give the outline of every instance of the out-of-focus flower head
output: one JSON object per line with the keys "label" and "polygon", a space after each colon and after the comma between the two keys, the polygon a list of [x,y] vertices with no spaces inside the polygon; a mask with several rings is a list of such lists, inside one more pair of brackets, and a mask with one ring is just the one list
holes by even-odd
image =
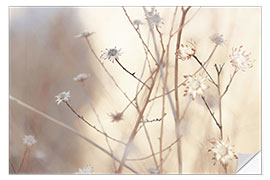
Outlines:
{"label": "out-of-focus flower head", "polygon": [[133,21],[133,24],[139,26],[139,25],[143,25],[144,24],[141,20],[137,19]]}
{"label": "out-of-focus flower head", "polygon": [[206,78],[203,77],[199,75],[200,76],[194,76],[188,75],[183,77],[187,79],[186,83],[184,83],[184,85],[186,88],[184,91],[184,96],[189,95],[193,98],[191,99],[194,100],[196,96],[203,96],[204,90],[208,88],[208,87],[205,83]]}
{"label": "out-of-focus flower head", "polygon": [[74,36],[76,38],[81,38],[88,37],[95,33],[96,32],[92,32],[90,33],[86,30],[83,31],[83,32],[79,34]]}
{"label": "out-of-focus flower head", "polygon": [[115,112],[117,113],[112,113],[109,115],[112,119],[112,122],[118,122],[122,120],[123,120],[123,112]]}
{"label": "out-of-focus flower head", "polygon": [[146,14],[146,20],[147,18],[152,26],[156,26],[160,27],[162,23],[163,25],[164,23],[161,17],[160,16],[160,15],[155,8],[151,8],[151,11],[147,11]]}
{"label": "out-of-focus flower head", "polygon": [[111,49],[107,49],[103,52],[102,50],[101,59],[102,57],[105,61],[107,59],[113,62],[114,62],[114,60],[119,58],[120,55],[121,57],[122,51],[121,53],[121,49],[117,49],[116,47]]}
{"label": "out-of-focus flower head", "polygon": [[87,167],[79,168],[78,172],[74,173],[75,174],[92,174],[92,167],[89,165],[85,166]]}
{"label": "out-of-focus flower head", "polygon": [[238,159],[237,155],[235,153],[232,149],[232,146],[229,144],[229,140],[228,137],[226,142],[222,140],[218,139],[214,139],[209,142],[213,145],[208,151],[209,152],[213,152],[214,154],[213,160],[215,160],[214,164],[215,166],[216,162],[220,162],[223,167],[226,167],[229,161],[229,160]]}
{"label": "out-of-focus flower head", "polygon": [[70,96],[70,91],[64,92],[66,91],[64,91],[60,93],[56,96],[56,100],[57,104],[59,104],[63,102],[63,101],[66,102],[69,100]]}
{"label": "out-of-focus flower head", "polygon": [[179,49],[176,52],[177,57],[182,60],[184,61],[190,59],[194,54],[195,56],[196,50],[196,42],[192,40],[188,41],[187,40],[186,44],[181,44]]}
{"label": "out-of-focus flower head", "polygon": [[23,141],[23,145],[24,144],[30,147],[31,146],[36,143],[38,142],[36,141],[34,136],[30,135],[24,135]]}
{"label": "out-of-focus flower head", "polygon": [[251,59],[250,58],[251,53],[246,54],[248,53],[241,48],[243,47],[242,45],[238,48],[233,48],[232,50],[232,54],[228,57],[230,57],[231,61],[230,61],[234,67],[240,70],[245,71],[248,69],[253,67],[253,64],[255,60]]}
{"label": "out-of-focus flower head", "polygon": [[210,37],[211,41],[217,45],[221,45],[221,46],[225,44],[225,40],[223,35],[221,34],[215,34]]}
{"label": "out-of-focus flower head", "polygon": [[79,74],[75,77],[73,79],[74,81],[81,82],[85,81],[89,76],[89,74],[84,73],[80,73],[82,74]]}

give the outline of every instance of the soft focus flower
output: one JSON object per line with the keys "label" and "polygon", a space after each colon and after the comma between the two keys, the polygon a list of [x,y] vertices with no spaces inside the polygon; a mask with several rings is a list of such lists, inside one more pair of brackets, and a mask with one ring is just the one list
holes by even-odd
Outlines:
{"label": "soft focus flower", "polygon": [[230,55],[231,61],[230,61],[234,67],[243,71],[244,71],[249,68],[253,67],[254,60],[251,60],[250,58],[250,54],[252,53],[247,54],[246,51],[242,50],[243,45],[238,48],[233,48],[232,50],[232,54]]}
{"label": "soft focus flower", "polygon": [[183,85],[187,87],[186,88],[184,91],[185,92],[184,96],[188,95],[189,94],[192,98],[192,100],[194,100],[196,96],[202,96],[205,89],[209,88],[208,87],[205,83],[206,78],[205,78],[201,76],[196,76],[186,75],[188,76],[184,76],[187,80],[187,82]]}
{"label": "soft focus flower", "polygon": [[39,150],[35,152],[35,156],[37,159],[44,160],[46,157],[45,153],[42,151]]}
{"label": "soft focus flower", "polygon": [[56,97],[57,99],[56,100],[57,104],[59,104],[64,101],[65,102],[67,102],[69,100],[70,96],[70,91],[65,92],[64,90],[63,92],[59,93]]}
{"label": "soft focus flower", "polygon": [[225,43],[225,40],[222,34],[215,34],[210,37],[210,38],[212,42],[218,45],[222,45],[221,46]]}
{"label": "soft focus flower", "polygon": [[114,62],[115,59],[118,59],[119,55],[120,57],[122,53],[120,48],[119,50],[117,49],[115,48],[117,47],[110,49],[106,49],[105,52],[102,52],[101,57],[102,58],[105,60],[107,59],[113,62]]}
{"label": "soft focus flower", "polygon": [[176,52],[176,56],[177,54],[178,58],[184,61],[190,59],[194,54],[195,56],[196,48],[196,42],[192,40],[189,41],[188,40],[186,44],[181,44],[179,49]]}
{"label": "soft focus flower", "polygon": [[74,76],[73,80],[78,82],[82,82],[88,78],[89,76],[89,75],[85,73],[80,73],[82,74],[78,74],[75,78]]}
{"label": "soft focus flower", "polygon": [[133,21],[133,24],[139,26],[139,25],[143,25],[144,24],[141,20],[137,19]]}
{"label": "soft focus flower", "polygon": [[23,139],[23,144],[24,144],[28,146],[32,146],[34,144],[38,142],[36,141],[34,136],[30,135],[25,135]]}
{"label": "soft focus flower", "polygon": [[86,30],[83,31],[83,32],[73,37],[78,38],[80,38],[87,37],[95,33],[93,32],[90,33]]}
{"label": "soft focus flower", "polygon": [[152,174],[159,174],[159,169],[149,168],[147,168],[147,171]]}
{"label": "soft focus flower", "polygon": [[109,115],[112,119],[112,122],[120,122],[118,121],[123,120],[123,113],[121,112],[115,112],[117,113],[112,113]]}
{"label": "soft focus flower", "polygon": [[151,25],[154,26],[158,26],[159,28],[161,24],[164,24],[162,20],[162,19],[159,14],[155,8],[151,8],[151,11],[147,11],[146,15],[146,19],[147,19],[149,20]]}
{"label": "soft focus flower", "polygon": [[212,149],[207,150],[210,152],[213,152],[214,154],[213,160],[215,160],[214,164],[215,166],[216,162],[220,162],[223,167],[226,167],[228,163],[229,160],[237,159],[238,158],[234,151],[233,153],[232,147],[229,143],[229,139],[227,139],[226,143],[225,141],[217,139],[213,139],[210,143],[214,146],[210,148]]}
{"label": "soft focus flower", "polygon": [[74,173],[77,174],[92,174],[92,169],[90,165],[87,165],[87,166],[83,168],[79,168],[78,172]]}

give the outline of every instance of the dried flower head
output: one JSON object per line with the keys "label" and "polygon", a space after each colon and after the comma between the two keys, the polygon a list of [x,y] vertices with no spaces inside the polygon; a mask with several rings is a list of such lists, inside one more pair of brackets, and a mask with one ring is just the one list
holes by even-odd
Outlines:
{"label": "dried flower head", "polygon": [[78,172],[74,173],[75,174],[92,174],[92,169],[90,165],[87,165],[87,166],[83,168],[79,168]]}
{"label": "dried flower head", "polygon": [[34,144],[38,142],[36,141],[34,136],[30,135],[25,135],[23,139],[23,144],[24,144],[28,146],[32,146]]}
{"label": "dried flower head", "polygon": [[192,40],[188,41],[187,40],[186,44],[181,44],[179,49],[176,52],[177,57],[182,60],[184,61],[190,59],[194,54],[195,56],[196,50],[196,42]]}
{"label": "dried flower head", "polygon": [[209,142],[214,146],[210,148],[212,149],[207,150],[209,151],[207,152],[212,152],[214,153],[214,157],[211,159],[215,160],[214,164],[215,166],[216,162],[220,162],[223,167],[226,167],[228,163],[229,160],[238,159],[238,158],[234,151],[233,153],[232,147],[229,143],[229,140],[228,137],[226,142],[222,140],[217,139],[213,139],[213,140]]}
{"label": "dried flower head", "polygon": [[112,119],[112,122],[118,122],[122,120],[123,120],[123,112],[115,112],[117,113],[112,113],[109,115]]}
{"label": "dried flower head", "polygon": [[88,78],[89,76],[89,74],[84,73],[80,73],[82,74],[78,74],[75,78],[74,76],[73,80],[78,82],[82,82]]}
{"label": "dried flower head", "polygon": [[147,11],[146,16],[146,20],[147,18],[152,26],[156,26],[160,27],[162,23],[163,25],[164,23],[162,20],[162,19],[159,14],[155,8],[151,8],[151,11]]}
{"label": "dried flower head", "polygon": [[203,96],[203,94],[204,90],[208,88],[208,87],[205,83],[206,78],[203,77],[199,75],[200,76],[194,76],[188,75],[183,77],[187,79],[186,83],[184,83],[184,86],[187,88],[183,91],[185,92],[184,95],[185,96],[189,94],[192,98],[192,100],[194,100],[196,96]]}
{"label": "dried flower head", "polygon": [[133,24],[139,26],[139,25],[143,25],[144,24],[141,20],[137,19],[133,21]]}
{"label": "dried flower head", "polygon": [[95,33],[96,32],[92,32],[90,33],[86,30],[83,31],[83,32],[79,34],[74,36],[76,38],[82,38],[87,37]]}
{"label": "dried flower head", "polygon": [[215,34],[210,37],[211,41],[217,45],[221,45],[221,47],[224,43],[225,45],[225,40],[222,34]]}
{"label": "dried flower head", "polygon": [[232,50],[232,54],[230,56],[231,61],[230,61],[234,67],[243,71],[244,71],[249,68],[252,68],[253,66],[253,64],[255,60],[251,60],[250,57],[251,53],[247,54],[246,51],[242,50],[242,46],[243,48],[242,44],[239,48],[233,48]]}
{"label": "dried flower head", "polygon": [[66,91],[64,91],[60,93],[56,96],[56,100],[57,104],[59,104],[63,102],[63,101],[66,102],[69,100],[70,96],[70,91],[64,92]]}
{"label": "dried flower head", "polygon": [[102,58],[105,60],[107,59],[113,62],[114,62],[115,59],[118,59],[119,55],[120,57],[122,53],[120,48],[119,50],[117,49],[115,48],[117,47],[110,49],[106,49],[105,52],[102,52],[101,57]]}

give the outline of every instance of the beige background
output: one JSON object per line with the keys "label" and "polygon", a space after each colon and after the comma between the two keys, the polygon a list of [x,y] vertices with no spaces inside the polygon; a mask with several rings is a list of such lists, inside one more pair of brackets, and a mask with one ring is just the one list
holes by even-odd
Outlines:
{"label": "beige background", "polygon": [[[113,47],[122,48],[123,54],[120,59],[124,66],[139,75],[142,68],[145,56],[141,42],[125,16],[122,9],[117,7],[111,8],[10,8],[10,94],[40,110],[81,131],[102,146],[107,148],[104,137],[84,125],[63,105],[56,106],[55,97],[59,92],[71,90],[71,104],[92,123],[99,127],[95,116],[89,105],[89,99],[95,105],[107,133],[114,137],[127,141],[137,117],[136,112],[132,106],[124,113],[124,120],[118,123],[112,123],[108,114],[122,110],[128,102],[114,85],[89,51],[87,45],[83,39],[75,39],[74,35],[78,34],[85,29],[96,32],[90,39],[97,53],[104,49]],[[255,153],[261,149],[261,8],[216,8],[201,8],[196,15],[183,31],[183,42],[191,38],[197,42],[197,56],[202,60],[206,60],[214,46],[209,37],[215,33],[222,33],[227,41],[223,47],[218,47],[208,67],[210,73],[215,77],[214,63],[225,64],[222,80],[223,87],[225,87],[233,70],[229,62],[229,54],[232,48],[242,45],[248,52],[252,52],[252,58],[256,59],[254,67],[246,72],[238,72],[223,102],[223,124],[225,137],[229,137],[231,142],[234,146],[236,152],[247,153]],[[34,134],[38,143],[31,148],[31,152],[26,160],[23,173],[62,173],[72,173],[89,163],[94,169],[94,173],[109,174],[114,172],[111,159],[89,144],[62,128],[10,101],[10,157],[16,169],[20,163],[24,149],[22,139],[24,134]],[[218,173],[223,171],[218,165],[213,167],[210,154],[206,152],[209,146],[207,140],[218,135],[218,130],[200,99],[197,99],[190,104],[181,128],[183,135],[183,172],[188,174],[199,173]],[[130,97],[134,96],[137,84],[136,80],[131,77],[116,64],[105,60],[105,65],[122,88]],[[135,138],[134,148],[130,154],[129,158],[138,158],[150,154],[149,146],[143,130]],[[168,145],[175,140],[174,121],[167,102],[165,123],[164,146]],[[164,21],[161,30],[165,35],[165,43],[170,29],[174,8],[157,8]],[[176,149],[174,145],[172,151],[164,165],[165,172],[172,174],[177,173]],[[159,139],[160,123],[152,123],[147,125],[155,151],[159,149]],[[183,80],[183,76],[192,72],[199,67],[194,60],[180,63],[179,83]],[[148,160],[127,163],[141,173],[147,173],[147,167],[154,167],[153,158]],[[74,76],[82,72],[91,74],[91,78],[86,81],[87,96],[79,84],[71,80]],[[175,40],[174,36],[171,47],[169,75],[169,89],[173,88],[173,83]],[[143,8],[126,8],[132,20],[141,18],[145,23]],[[161,114],[161,98],[155,102],[148,119],[158,118]],[[216,99],[217,92],[213,88],[207,89],[207,96],[214,110],[217,114]],[[180,110],[184,109],[190,98],[182,96],[184,88],[179,88],[180,98]],[[123,152],[123,146],[111,142],[115,155],[120,158]],[[147,39],[148,29],[146,25],[141,28],[144,39]],[[195,7],[190,10],[187,18],[191,17],[199,9]],[[35,157],[37,152],[45,153],[45,157],[39,160]],[[236,160],[231,165],[229,171],[233,172],[236,167]],[[181,18],[179,9],[176,20],[177,24],[176,29]],[[157,94],[162,93],[161,85]],[[127,169],[124,173],[131,173]]]}

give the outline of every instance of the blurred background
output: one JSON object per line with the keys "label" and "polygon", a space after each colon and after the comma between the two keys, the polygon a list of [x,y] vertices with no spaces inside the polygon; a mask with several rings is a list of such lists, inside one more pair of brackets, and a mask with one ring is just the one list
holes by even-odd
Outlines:
{"label": "blurred background", "polygon": [[[71,91],[70,104],[90,122],[100,128],[98,122],[89,102],[93,104],[107,133],[111,136],[126,142],[130,135],[138,115],[135,109],[131,106],[125,112],[122,121],[113,123],[109,114],[122,111],[129,102],[115,86],[110,77],[106,74],[89,49],[86,42],[83,38],[73,38],[84,30],[96,33],[88,38],[98,56],[107,48],[121,48],[123,53],[119,60],[125,67],[138,76],[141,72],[145,58],[144,50],[140,40],[120,7],[11,7],[9,28],[10,40],[9,78],[10,82],[9,90],[11,95],[41,111],[80,131],[101,146],[108,150],[104,136],[84,124],[63,104],[57,105],[55,96],[64,91]],[[192,7],[188,14],[187,19],[196,14],[184,28],[182,42],[193,38],[197,43],[197,55],[203,62],[207,59],[215,45],[209,38],[216,33],[223,34],[226,41],[225,45],[218,47],[208,67],[209,72],[216,78],[214,64],[225,64],[222,77],[222,86],[225,88],[234,69],[229,62],[229,56],[232,48],[242,45],[245,50],[252,53],[251,57],[256,60],[253,68],[245,72],[239,72],[233,81],[229,91],[223,99],[223,119],[224,135],[229,138],[234,147],[235,152],[244,153],[255,153],[261,149],[261,8],[232,7],[228,8],[216,7]],[[87,142],[67,130],[28,110],[14,102],[10,100],[10,138],[9,157],[15,169],[19,167],[25,147],[22,142],[24,135],[34,135],[38,142],[30,148],[22,169],[22,173],[37,174],[70,174],[78,171],[78,169],[90,164],[95,174],[114,174],[114,167],[111,158]],[[208,140],[219,135],[217,128],[200,98],[191,102],[189,97],[181,97],[185,88],[179,87],[181,113],[190,102],[180,128],[182,134],[183,164],[183,173],[190,174],[221,173],[223,168],[218,165],[213,166],[212,156],[207,151],[209,147]],[[125,72],[115,63],[104,61],[105,65],[125,93],[132,99],[136,94],[137,81]],[[151,154],[149,146],[144,131],[140,130],[135,139],[129,158],[140,158]],[[164,147],[169,146],[175,139],[174,120],[167,101],[164,129]],[[156,7],[164,23],[160,29],[164,36],[166,45],[175,7]],[[173,146],[164,164],[164,172],[170,174],[177,174],[177,157],[176,146]],[[160,122],[146,124],[155,152],[159,151]],[[200,66],[193,60],[179,63],[179,82],[185,80],[183,76],[194,72]],[[142,174],[149,174],[148,169],[155,167],[153,158],[140,161],[126,162]],[[146,112],[148,119],[161,118],[162,98],[159,98],[147,107]],[[176,35],[171,42],[168,89],[174,88],[174,58]],[[126,7],[127,12],[132,20],[139,19],[146,23],[143,8],[139,7]],[[215,88],[209,88],[206,96],[213,110],[217,113],[218,109],[216,100],[217,94]],[[110,141],[115,157],[121,158],[124,148],[116,142]],[[91,76],[84,82],[86,90],[80,83],[73,81],[73,77],[81,73],[87,73]],[[145,24],[141,26],[142,37],[147,40],[149,28]],[[181,17],[181,11],[179,7],[174,30],[178,28]],[[229,173],[235,172],[236,160],[230,163]],[[161,82],[156,95],[163,93]],[[147,91],[144,91],[139,99],[145,98]],[[149,46],[154,53],[152,41]],[[124,169],[124,173],[130,173],[129,170]],[[143,78],[147,79],[147,72]]]}

